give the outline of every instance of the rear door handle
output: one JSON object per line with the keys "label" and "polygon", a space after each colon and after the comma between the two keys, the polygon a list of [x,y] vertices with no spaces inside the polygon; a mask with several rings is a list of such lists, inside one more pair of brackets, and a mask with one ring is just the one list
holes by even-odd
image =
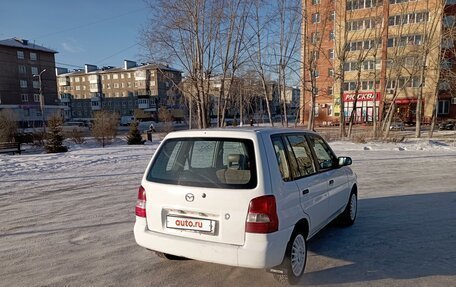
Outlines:
{"label": "rear door handle", "polygon": [[308,194],[309,193],[309,189],[306,189],[302,191],[302,195]]}
{"label": "rear door handle", "polygon": [[330,185],[334,184],[334,180],[330,180],[329,182],[329,186]]}

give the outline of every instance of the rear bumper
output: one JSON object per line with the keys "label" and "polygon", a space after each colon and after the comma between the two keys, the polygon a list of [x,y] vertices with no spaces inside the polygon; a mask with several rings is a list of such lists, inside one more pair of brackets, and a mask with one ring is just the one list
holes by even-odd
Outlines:
{"label": "rear bumper", "polygon": [[148,230],[145,219],[137,217],[134,229],[134,234],[136,242],[141,246],[151,250],[202,261],[234,266],[252,268],[269,268],[278,265],[282,262],[286,247],[293,228],[283,230],[269,234],[258,234],[246,233],[244,245],[240,246],[200,240],[182,237],[160,233]]}

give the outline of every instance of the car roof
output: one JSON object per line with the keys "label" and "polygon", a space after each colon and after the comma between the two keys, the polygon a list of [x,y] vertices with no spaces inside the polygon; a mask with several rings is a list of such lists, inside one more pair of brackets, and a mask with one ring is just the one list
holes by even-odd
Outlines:
{"label": "car roof", "polygon": [[290,133],[301,133],[303,132],[311,134],[317,134],[314,132],[306,129],[300,128],[285,128],[263,127],[233,127],[231,128],[222,128],[200,129],[185,130],[181,131],[172,132],[165,137],[168,138],[191,137],[239,137],[248,138],[255,137],[260,134],[265,135],[283,134]]}

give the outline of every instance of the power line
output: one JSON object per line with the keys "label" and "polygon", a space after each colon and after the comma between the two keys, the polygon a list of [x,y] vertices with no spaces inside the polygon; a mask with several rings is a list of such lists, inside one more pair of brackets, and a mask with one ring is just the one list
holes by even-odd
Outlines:
{"label": "power line", "polygon": [[138,45],[138,43],[136,43],[123,49],[117,52],[116,52],[113,54],[100,60],[95,62],[96,64],[100,64],[102,62],[119,54],[134,47]]}
{"label": "power line", "polygon": [[94,25],[99,23],[108,21],[128,15],[139,11],[143,11],[146,7],[142,7],[142,8],[137,9],[127,12],[98,20],[84,24],[72,27],[67,28],[57,31],[35,37],[31,37],[35,39],[40,39],[44,38],[58,34],[83,28]]}

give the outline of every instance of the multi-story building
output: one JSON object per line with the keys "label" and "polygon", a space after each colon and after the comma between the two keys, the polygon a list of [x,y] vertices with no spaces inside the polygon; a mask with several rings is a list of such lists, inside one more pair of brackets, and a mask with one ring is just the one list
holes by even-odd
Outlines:
{"label": "multi-story building", "polygon": [[[0,41],[0,109],[10,109],[15,113],[20,127],[24,128],[29,127],[37,127],[42,126],[43,119],[46,120],[52,115],[61,111],[58,103],[56,77],[54,72],[55,66],[55,57],[56,51],[31,43],[25,39],[12,38]],[[40,87],[42,92],[40,97]]]}
{"label": "multi-story building", "polygon": [[86,64],[84,70],[78,70],[70,72],[62,68],[57,69],[58,89],[61,104],[63,107],[65,120],[91,120],[94,112],[102,109],[117,113],[121,116],[135,116],[139,118],[157,118],[157,112],[160,107],[165,107],[169,109],[180,109],[182,105],[181,93],[177,87],[182,79],[182,72],[167,66],[146,63],[137,66],[136,62],[125,60],[123,67],[99,67]]}
{"label": "multi-story building", "polygon": [[[454,50],[454,33],[448,33],[448,29],[453,29],[455,23],[454,14],[454,0],[446,1],[445,8],[442,1],[432,0],[351,0],[347,1],[329,0],[304,0],[303,5],[303,51],[302,56],[303,64],[302,71],[305,85],[302,89],[304,94],[301,100],[301,106],[308,102],[312,92],[315,93],[319,120],[337,119],[342,111],[347,120],[355,107],[355,122],[372,122],[374,115],[381,118],[394,102],[393,116],[408,122],[415,122],[415,113],[418,102],[422,103],[422,113],[424,122],[429,122],[434,112],[435,105],[438,118],[456,118],[456,99],[452,85],[454,78],[449,78],[449,74],[454,74],[455,53],[447,51]],[[341,111],[341,101],[345,110]]]}

